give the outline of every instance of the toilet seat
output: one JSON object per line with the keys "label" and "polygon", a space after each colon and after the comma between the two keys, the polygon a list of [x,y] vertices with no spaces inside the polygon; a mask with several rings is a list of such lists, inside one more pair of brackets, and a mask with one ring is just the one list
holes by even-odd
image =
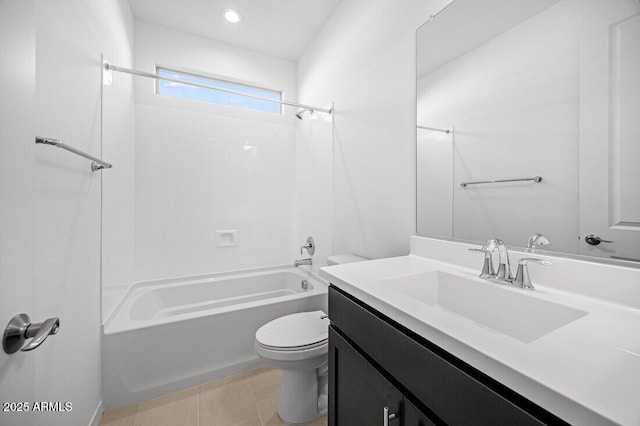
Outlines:
{"label": "toilet seat", "polygon": [[263,344],[258,341],[255,342],[261,347],[268,350],[286,352],[292,352],[299,351],[316,348],[328,344],[328,339],[310,345],[291,347],[284,347],[286,348],[281,347],[271,346]]}
{"label": "toilet seat", "polygon": [[256,333],[256,344],[265,349],[273,351],[303,351],[327,345],[329,320],[323,311],[312,311],[293,314],[281,317],[271,321],[260,327]]}

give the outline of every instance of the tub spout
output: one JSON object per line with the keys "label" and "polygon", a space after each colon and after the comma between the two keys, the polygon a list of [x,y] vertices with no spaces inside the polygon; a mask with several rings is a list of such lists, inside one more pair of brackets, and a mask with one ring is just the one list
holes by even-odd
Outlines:
{"label": "tub spout", "polygon": [[296,267],[303,265],[312,265],[312,260],[311,258],[307,258],[305,259],[296,259],[294,262],[293,266]]}

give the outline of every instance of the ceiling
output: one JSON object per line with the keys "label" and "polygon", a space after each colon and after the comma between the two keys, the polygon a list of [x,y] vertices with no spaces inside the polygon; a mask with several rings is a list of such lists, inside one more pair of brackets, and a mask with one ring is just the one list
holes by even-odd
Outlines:
{"label": "ceiling", "polygon": [[[297,61],[341,0],[130,0],[134,16],[138,19],[158,24],[273,55]],[[239,24],[231,24],[223,19],[220,12],[224,8],[233,8],[239,10],[245,19]]]}

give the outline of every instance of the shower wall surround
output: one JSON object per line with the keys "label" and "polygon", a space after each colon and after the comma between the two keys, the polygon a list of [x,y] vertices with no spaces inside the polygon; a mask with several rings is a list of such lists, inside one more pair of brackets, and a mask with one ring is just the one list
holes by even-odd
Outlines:
{"label": "shower wall surround", "polygon": [[[318,244],[314,268],[323,263],[331,252],[332,146],[332,120],[330,115],[321,113],[307,115],[302,122],[295,117],[296,108],[284,106],[282,115],[157,95],[154,80],[115,72],[112,85],[104,88],[105,124],[115,117],[130,117],[120,133],[105,133],[104,151],[119,161],[105,181],[103,292],[103,318],[107,317],[130,283],[170,277],[177,277],[292,263],[307,236],[313,235]],[[284,100],[305,101],[297,98],[295,62],[142,21],[135,21],[134,69],[155,73],[156,66],[215,77],[282,91]],[[324,97],[314,104],[324,107],[329,103]]]}
{"label": "shower wall surround", "polygon": [[[136,104],[136,206],[135,237],[136,281],[291,263],[290,249],[296,244],[293,238],[295,167],[295,128],[289,125],[243,120],[140,104]],[[234,241],[219,241],[217,230],[235,230]]]}
{"label": "shower wall surround", "polygon": [[[295,167],[295,126],[298,120],[290,114],[278,115],[160,96],[154,93],[155,80],[137,78],[136,83],[136,154],[135,281],[291,263],[290,251],[295,245],[293,234]],[[295,67],[293,62],[258,53],[155,25],[136,22],[136,68],[153,72],[155,66],[226,76],[260,86],[284,91],[285,97],[295,99]],[[233,246],[219,246],[218,230],[236,230]]]}
{"label": "shower wall surround", "polygon": [[[295,163],[296,167],[295,208],[295,229],[296,233],[293,256],[300,259],[299,248],[308,236],[313,236],[316,243],[312,270],[316,272],[325,263],[328,256],[334,254],[333,247],[333,131],[332,116],[325,114],[317,114],[317,119],[306,119],[300,122],[296,129],[296,138]],[[323,106],[326,101],[324,96],[306,97],[304,93],[299,92],[300,103]]]}

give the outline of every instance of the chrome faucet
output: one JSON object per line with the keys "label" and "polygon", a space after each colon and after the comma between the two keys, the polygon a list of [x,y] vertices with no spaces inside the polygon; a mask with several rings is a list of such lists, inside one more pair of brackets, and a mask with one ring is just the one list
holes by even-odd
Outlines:
{"label": "chrome faucet", "polygon": [[[535,258],[523,258],[518,261],[518,267],[515,278],[511,273],[508,250],[501,239],[491,239],[484,244],[481,248],[470,248],[469,251],[481,252],[485,254],[485,259],[482,271],[479,277],[486,279],[491,279],[507,283],[520,288],[533,290],[534,288],[530,278],[527,266],[529,262],[536,263],[543,265],[551,265],[551,262]],[[499,263],[498,272],[494,273],[492,258],[492,253],[497,249],[499,256]],[[538,234],[545,240],[544,236]]]}
{"label": "chrome faucet", "polygon": [[293,265],[294,267],[298,267],[302,265],[312,265],[312,260],[311,258],[308,258],[304,259],[297,259],[295,260]]}
{"label": "chrome faucet", "polygon": [[537,263],[543,265],[551,265],[551,262],[539,259],[533,258],[523,258],[518,261],[518,267],[517,271],[516,276],[512,283],[513,285],[521,288],[533,290],[534,288],[530,278],[527,266],[529,262]]}

